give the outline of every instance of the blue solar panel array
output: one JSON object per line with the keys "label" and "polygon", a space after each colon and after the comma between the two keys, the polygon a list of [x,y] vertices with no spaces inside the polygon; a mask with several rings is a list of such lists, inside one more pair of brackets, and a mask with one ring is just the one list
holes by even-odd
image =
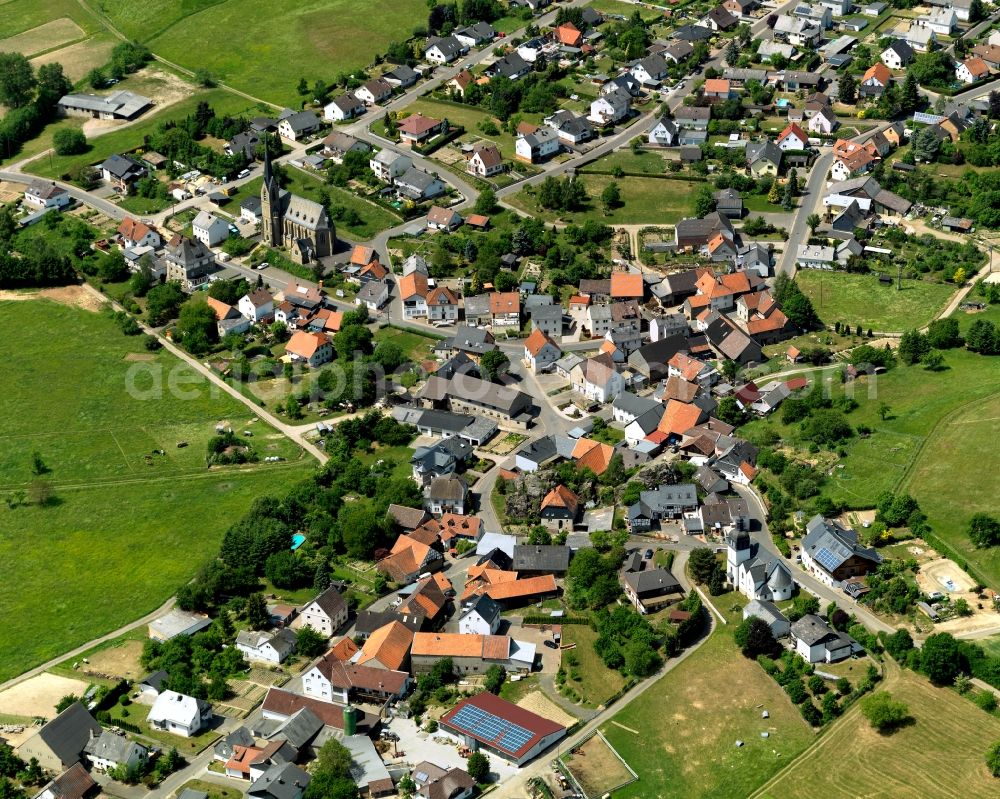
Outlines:
{"label": "blue solar panel array", "polygon": [[844,560],[833,553],[827,548],[823,547],[817,552],[816,559],[823,567],[829,571],[835,570]]}
{"label": "blue solar panel array", "polygon": [[534,737],[534,733],[514,723],[471,705],[465,705],[447,722],[452,726],[510,753],[514,755]]}

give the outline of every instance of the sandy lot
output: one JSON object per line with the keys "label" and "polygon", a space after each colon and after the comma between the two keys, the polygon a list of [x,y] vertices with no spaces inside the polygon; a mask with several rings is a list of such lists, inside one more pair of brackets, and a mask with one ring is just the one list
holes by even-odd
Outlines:
{"label": "sandy lot", "polygon": [[64,17],[46,23],[6,39],[0,40],[0,51],[18,52],[28,56],[48,50],[86,36],[85,32],[71,19]]}
{"label": "sandy lot", "polygon": [[143,676],[145,672],[139,664],[139,658],[143,649],[143,642],[139,640],[129,640],[118,646],[110,647],[96,653],[88,658],[89,664],[82,667],[91,672],[136,680]]}
{"label": "sandy lot", "polygon": [[24,191],[27,187],[27,184],[4,181],[0,181],[0,203],[7,203],[19,201]]}
{"label": "sandy lot", "polygon": [[38,299],[48,299],[58,303],[94,312],[100,311],[105,302],[80,286],[67,286],[65,287],[51,288],[34,291],[17,292],[8,290],[0,290],[0,301],[20,301]]}
{"label": "sandy lot", "polygon": [[518,703],[518,706],[564,726],[568,727],[576,723],[577,719],[563,710],[541,691],[534,691],[524,696]]}
{"label": "sandy lot", "polygon": [[[150,115],[191,95],[195,88],[179,77],[153,66],[148,66],[128,78],[124,88],[150,98],[153,102],[153,107],[135,120],[131,122],[89,119],[84,122],[82,129],[88,137],[98,136],[110,130],[123,127],[145,119]],[[100,94],[111,94],[113,91],[104,91]]]}
{"label": "sandy lot", "polygon": [[87,682],[63,677],[43,672],[10,688],[0,694],[0,713],[4,713],[21,716],[50,718],[55,716],[55,707],[61,698],[69,694],[82,695],[88,686]]}
{"label": "sandy lot", "polygon": [[37,69],[41,65],[56,62],[62,64],[65,74],[74,82],[78,81],[85,77],[92,69],[101,67],[108,63],[113,42],[92,39],[81,42],[46,53],[31,60],[31,65]]}
{"label": "sandy lot", "polygon": [[917,575],[917,582],[922,591],[929,593],[936,591],[948,594],[953,596],[970,593],[975,585],[975,581],[952,561],[945,558],[939,558],[922,565]]}
{"label": "sandy lot", "polygon": [[583,744],[572,750],[565,762],[575,778],[588,796],[596,798],[629,782],[633,779],[632,775],[600,735],[594,735]]}
{"label": "sandy lot", "polygon": [[131,362],[148,362],[156,360],[156,356],[149,353],[126,353],[124,360]]}
{"label": "sandy lot", "polygon": [[843,514],[837,519],[843,524],[856,530],[861,529],[866,521],[869,525],[874,521],[876,514],[876,510],[869,510],[865,511],[851,511]]}

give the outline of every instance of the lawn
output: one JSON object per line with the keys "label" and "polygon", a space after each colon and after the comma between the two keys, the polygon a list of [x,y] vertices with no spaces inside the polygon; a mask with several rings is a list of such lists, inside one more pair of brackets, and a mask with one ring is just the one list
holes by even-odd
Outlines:
{"label": "lawn", "polygon": [[662,21],[663,17],[662,13],[644,6],[618,0],[593,0],[586,5],[591,7],[605,15],[614,15],[630,17],[638,10],[645,21]]}
{"label": "lawn", "polygon": [[[599,729],[638,775],[638,781],[615,793],[615,797],[657,798],[743,799],[813,742],[814,734],[779,686],[753,661],[745,659],[735,647],[729,629],[718,628],[698,650]],[[769,719],[761,719],[762,709],[768,710]],[[742,740],[745,746],[735,747],[735,741]],[[766,740],[759,736],[765,731],[770,734]]]}
{"label": "lawn", "polygon": [[[558,220],[580,224],[590,219],[605,224],[672,224],[693,213],[692,201],[696,188],[701,184],[684,180],[632,177],[618,181],[608,175],[583,174],[579,176],[590,200],[584,209],[576,212],[558,212],[540,208],[536,201],[535,189],[528,188],[506,199],[513,205],[548,222]],[[622,204],[606,214],[600,200],[602,191],[611,182],[618,182]]]}
{"label": "lawn", "polygon": [[415,363],[419,364],[423,361],[433,357],[433,348],[439,339],[411,331],[393,327],[383,327],[375,331],[374,338],[375,344],[385,341],[391,341],[400,347],[406,357]]}
{"label": "lawn", "polygon": [[176,795],[180,795],[185,789],[190,789],[208,794],[209,799],[241,799],[243,795],[242,791],[235,787],[227,787],[215,782],[194,779],[187,782],[177,790]]}
{"label": "lawn", "polygon": [[176,748],[181,755],[187,758],[191,758],[204,750],[219,739],[221,735],[217,728],[203,730],[190,737],[183,737],[152,728],[146,720],[149,710],[147,706],[139,704],[130,704],[127,708],[115,703],[109,711],[113,722],[119,720],[135,725],[141,730],[141,735],[145,738],[169,748]]}
{"label": "lawn", "polygon": [[[489,113],[475,106],[449,102],[444,102],[429,98],[422,98],[406,108],[406,113],[418,113],[438,119],[447,118],[451,124],[463,126],[465,130],[463,140],[473,137],[494,143],[500,150],[503,157],[507,160],[514,159],[514,137],[507,133],[504,123]],[[500,132],[496,135],[485,135],[478,125],[488,120],[492,120]],[[540,123],[541,115],[526,115],[525,120]]]}
{"label": "lawn", "polygon": [[37,160],[27,167],[33,173],[48,177],[60,177],[81,166],[100,163],[111,154],[126,152],[142,145],[144,136],[152,134],[162,122],[182,119],[195,112],[198,103],[203,101],[209,103],[218,115],[253,116],[259,112],[256,106],[248,100],[221,89],[198,90],[194,88],[190,97],[143,116],[137,123],[107,133],[89,141],[90,147],[86,153],[70,156],[57,156]]}
{"label": "lawn", "polygon": [[156,0],[139,4],[132,0],[106,0],[100,5],[113,24],[129,36],[144,42],[158,55],[190,69],[205,68],[224,82],[279,106],[299,103],[295,87],[302,76],[311,84],[318,79],[332,82],[337,73],[368,66],[376,53],[384,51],[389,42],[408,40],[417,22],[425,20],[426,6],[421,0],[398,0],[392,4],[341,0],[299,0],[294,3],[274,3],[267,0]]}
{"label": "lawn", "polygon": [[[288,179],[283,188],[294,193],[315,201],[320,201],[324,192],[330,194],[333,205],[355,210],[362,221],[359,225],[347,225],[341,222],[333,221],[339,235],[343,234],[360,241],[369,240],[382,231],[400,223],[402,219],[386,209],[339,187],[324,183],[320,178],[293,167],[287,167],[286,172]],[[241,202],[251,196],[259,196],[263,178],[257,178],[242,185],[237,193],[232,197],[228,207],[237,213]]]}
{"label": "lawn", "polygon": [[584,166],[580,171],[584,173],[599,171],[604,172],[610,172],[619,166],[626,174],[661,175],[666,172],[667,164],[661,152],[646,150],[634,152],[630,149],[621,149],[608,154]]}
{"label": "lawn", "polygon": [[914,723],[884,737],[873,730],[857,708],[853,708],[822,737],[819,742],[757,795],[763,799],[805,799],[820,796],[830,799],[890,797],[894,799],[960,799],[996,796],[996,780],[988,774],[984,761],[986,749],[1000,738],[1000,719],[990,716],[951,689],[934,687],[925,678],[905,670],[898,677],[889,679],[885,686],[893,696],[907,705]]}
{"label": "lawn", "polygon": [[[620,672],[607,668],[592,646],[597,638],[597,633],[587,625],[563,625],[562,632],[562,643],[566,645],[576,643],[575,649],[563,651],[563,664],[568,676],[565,684],[569,690],[562,690],[571,700],[585,706],[592,707],[600,706],[624,687],[626,681]],[[572,658],[576,658],[576,665],[571,665]]]}
{"label": "lawn", "polygon": [[946,304],[957,288],[953,285],[915,280],[904,281],[902,290],[898,291],[894,285],[881,285],[877,276],[804,269],[797,272],[796,281],[804,293],[811,299],[820,318],[829,326],[840,320],[853,326],[860,324],[865,330],[871,328],[878,332],[898,332],[927,325]]}
{"label": "lawn", "polygon": [[[0,340],[5,341],[6,368],[18,378],[5,383],[3,420],[0,424],[0,492],[6,497],[30,484],[30,454],[37,451],[46,465],[55,499],[47,506],[0,507],[0,560],[15,565],[5,577],[6,646],[0,648],[0,681],[126,623],[156,608],[215,551],[226,527],[260,494],[278,492],[305,476],[310,467],[298,447],[259,421],[250,423],[251,413],[227,395],[213,394],[208,383],[162,350],[148,361],[129,361],[128,356],[148,358],[140,338],[125,338],[105,316],[43,301],[0,302]],[[260,452],[289,458],[284,463],[206,470],[204,462],[207,441],[222,420],[241,430],[250,425]],[[44,317],[46,335],[38,335],[37,321]],[[160,375],[163,390],[157,390],[153,376]]]}

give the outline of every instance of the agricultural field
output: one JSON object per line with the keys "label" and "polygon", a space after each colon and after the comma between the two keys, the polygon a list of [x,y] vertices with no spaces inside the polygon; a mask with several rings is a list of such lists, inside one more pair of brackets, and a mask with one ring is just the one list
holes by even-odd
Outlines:
{"label": "agricultural field", "polygon": [[874,732],[857,707],[853,708],[833,725],[817,743],[761,791],[752,795],[758,799],[804,799],[821,796],[831,799],[846,799],[856,797],[891,797],[895,799],[961,799],[996,796],[996,780],[989,774],[984,762],[985,751],[1000,738],[1000,719],[987,714],[951,689],[934,687],[923,676],[905,670],[896,677],[890,677],[883,687],[907,705],[914,722],[887,737]]}
{"label": "agricultural field", "polygon": [[[216,550],[226,527],[260,494],[278,492],[305,476],[312,466],[296,445],[251,416],[249,411],[226,394],[213,394],[208,383],[167,353],[145,353],[141,337],[127,338],[103,315],[42,300],[0,302],[0,336],[8,350],[7,368],[19,377],[5,386],[5,413],[0,426],[0,494],[6,502],[0,508],[0,561],[19,564],[5,579],[8,617],[0,660],[0,682],[156,608]],[[253,432],[258,451],[287,458],[283,463],[207,469],[204,463],[206,444],[221,421]],[[30,499],[42,480],[52,493],[48,502],[6,506],[26,491]],[[38,335],[37,319],[45,318],[46,335]],[[34,452],[39,454],[43,466],[32,469]]]}
{"label": "agricultural field", "polygon": [[[743,657],[734,644],[729,628],[718,628],[694,653],[600,728],[605,737],[640,778],[614,795],[619,799],[674,798],[743,799],[803,751],[814,740],[814,733],[784,692],[756,663]],[[769,719],[760,718],[764,708],[769,712]],[[737,739],[745,743],[741,748],[735,745]]]}
{"label": "agricultural field", "polygon": [[[608,175],[583,174],[579,176],[590,199],[583,210],[572,212],[553,211],[540,208],[537,202],[535,189],[530,187],[506,199],[513,205],[548,222],[559,220],[579,224],[591,220],[610,225],[637,224],[672,224],[693,213],[692,203],[695,190],[700,184],[689,181],[654,178],[632,177],[618,181]],[[601,193],[610,182],[618,182],[622,204],[606,213],[601,202]]]}
{"label": "agricultural field", "polygon": [[925,326],[942,310],[956,290],[955,285],[916,280],[904,280],[902,290],[897,290],[895,285],[880,285],[878,276],[804,269],[796,273],[796,281],[802,290],[812,301],[818,315],[823,322],[831,326],[838,321],[849,324],[852,328],[859,324],[866,330],[871,328],[878,333],[896,332]]}
{"label": "agricultural field", "polygon": [[220,81],[279,106],[296,103],[296,85],[302,76],[312,84],[317,78],[332,82],[337,74],[368,66],[376,52],[383,51],[390,41],[404,41],[410,37],[416,20],[424,20],[427,6],[420,0],[400,0],[391,4],[367,1],[351,3],[346,0],[302,0],[293,4],[277,4],[263,0],[157,0],[139,5],[132,0],[104,0],[100,6],[112,25],[130,37],[146,43],[157,55],[191,70],[206,68]]}
{"label": "agricultural field", "polygon": [[[16,51],[31,56],[71,40],[100,32],[104,26],[76,0],[33,0],[29,3],[22,0],[4,0],[0,5],[0,51]],[[4,40],[19,36],[16,41],[22,46],[9,47]]]}

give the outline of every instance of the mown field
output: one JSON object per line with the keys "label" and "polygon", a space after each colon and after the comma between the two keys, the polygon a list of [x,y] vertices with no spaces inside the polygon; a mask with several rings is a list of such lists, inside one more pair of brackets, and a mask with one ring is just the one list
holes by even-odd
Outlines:
{"label": "mown field", "polygon": [[[733,641],[730,628],[719,627],[698,650],[599,728],[640,779],[614,794],[617,799],[689,799],[743,799],[798,755],[814,740],[814,734],[784,692],[756,663],[741,656]],[[762,708],[768,711],[770,719],[761,719]],[[745,745],[736,748],[735,741],[743,740]],[[765,731],[770,734],[766,740],[759,735]]]}
{"label": "mown field", "polygon": [[854,707],[826,733],[817,744],[755,797],[762,799],[852,799],[857,796],[872,799],[983,799],[997,795],[997,780],[988,774],[984,761],[986,750],[1000,738],[1000,719],[987,714],[951,689],[933,687],[923,676],[906,671],[887,681],[886,687],[893,696],[907,705],[914,722],[887,737],[873,731],[858,709]]}
{"label": "mown field", "polygon": [[[585,174],[579,176],[586,190],[589,199],[585,209],[573,212],[564,212],[542,209],[537,202],[537,194],[530,188],[505,199],[517,207],[548,222],[558,220],[579,224],[590,219],[605,224],[672,224],[693,213],[693,197],[697,187],[703,184],[688,181],[648,177],[630,177],[617,180],[608,175]],[[610,182],[617,182],[622,202],[618,207],[606,212],[601,201],[601,193]]]}
{"label": "mown field", "polygon": [[897,332],[925,326],[942,310],[957,289],[954,285],[915,280],[904,280],[902,290],[897,290],[895,285],[881,285],[877,276],[804,269],[797,272],[796,281],[802,290],[812,301],[817,313],[824,323],[831,326],[838,321],[848,324],[853,328],[860,324],[865,331],[870,328],[877,332]]}
{"label": "mown field", "polygon": [[[0,340],[5,341],[6,367],[16,379],[5,382],[0,437],[0,497],[7,501],[30,486],[32,452],[38,452],[49,471],[41,477],[51,485],[53,499],[46,505],[0,506],[0,561],[9,564],[4,576],[5,645],[0,648],[0,681],[155,609],[216,550],[225,528],[259,495],[279,492],[308,473],[312,466],[295,445],[261,422],[250,422],[251,412],[227,395],[213,396],[206,381],[163,352],[142,363],[127,358],[145,354],[140,338],[127,338],[104,316],[41,300],[0,302]],[[285,463],[206,469],[205,444],[221,421],[252,429],[259,452],[287,457]],[[156,448],[167,454],[145,459]],[[161,374],[162,390],[151,380]]]}
{"label": "mown field", "polygon": [[34,28],[64,17],[69,18],[87,33],[94,33],[102,29],[101,23],[76,0],[6,0],[0,3],[0,39],[17,35]]}
{"label": "mown field", "polygon": [[229,85],[270,102],[288,106],[297,102],[296,85],[302,76],[312,84],[317,78],[331,82],[338,73],[364,67],[391,41],[405,41],[426,18],[426,4],[418,0],[397,0],[391,4],[365,0],[356,3],[345,0],[298,0],[294,3],[276,3],[263,0],[156,0],[139,3],[134,0],[103,0],[100,7],[111,23],[126,34],[147,44],[156,54],[189,69],[205,68]]}

